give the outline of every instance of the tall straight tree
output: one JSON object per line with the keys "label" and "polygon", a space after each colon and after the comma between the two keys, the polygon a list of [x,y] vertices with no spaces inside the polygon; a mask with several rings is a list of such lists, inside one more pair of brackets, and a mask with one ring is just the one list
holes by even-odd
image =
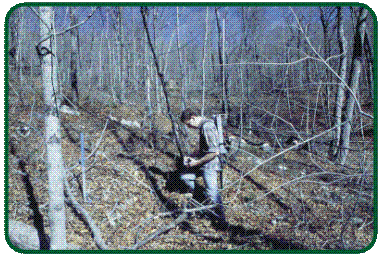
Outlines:
{"label": "tall straight tree", "polygon": [[119,98],[121,102],[125,101],[126,88],[125,87],[124,80],[125,76],[124,75],[125,62],[124,53],[123,34],[122,17],[124,8],[120,6],[116,8],[117,31],[117,50],[118,58],[119,62],[118,67],[119,65],[118,74],[118,88],[120,92]]}
{"label": "tall straight tree", "polygon": [[207,48],[206,50],[207,45],[208,31],[209,11],[209,7],[207,5],[206,10],[205,31],[205,34],[203,46],[203,51],[202,56],[203,54],[202,65],[202,81],[203,79],[202,86],[202,102],[201,115],[204,115],[205,105],[206,84],[206,75],[205,68],[206,58],[206,54]]}
{"label": "tall straight tree", "polygon": [[[341,131],[340,125],[342,121],[341,119],[342,115],[342,110],[344,102],[345,87],[342,81],[339,84],[336,95],[334,113],[334,126],[337,127],[335,131],[335,137],[329,150],[329,156],[331,160],[335,157],[336,151],[339,146]],[[343,15],[342,8],[340,5],[337,9],[337,35],[340,54],[339,69],[339,75],[342,80],[346,82],[347,64],[347,41],[345,36],[344,27],[344,20]]]}
{"label": "tall straight tree", "polygon": [[[23,68],[25,64],[24,62],[23,64],[23,48],[22,48],[24,41],[25,34],[24,29],[24,9],[20,7],[19,12],[18,29],[17,33],[18,37],[17,43],[16,62],[16,67],[18,67],[18,73],[20,84],[23,89],[25,80],[24,82]],[[24,98],[23,100],[22,89],[19,93],[21,102],[23,102]]]}
{"label": "tall straight tree", "polygon": [[172,124],[172,130],[175,135],[175,142],[177,146],[181,159],[184,155],[180,144],[180,141],[174,117],[170,108],[170,104],[168,96],[167,87],[167,85],[165,81],[164,75],[160,68],[159,62],[151,39],[148,27],[147,18],[149,14],[149,12],[148,7],[141,6],[140,10],[147,39],[147,42],[151,52],[152,52],[152,55],[158,77],[161,83],[162,89],[164,93],[165,100],[167,108],[167,112]]}
{"label": "tall straight tree", "polygon": [[177,51],[179,66],[181,77],[181,95],[182,109],[183,111],[186,107],[186,102],[185,87],[185,83],[186,83],[184,79],[185,75],[183,68],[182,58],[180,50],[181,46],[180,45],[180,40],[179,29],[180,31],[179,18],[180,14],[179,13],[179,8],[178,6],[176,7],[177,13],[176,21],[177,33],[177,38],[176,36],[177,42]]}
{"label": "tall straight tree", "polygon": [[50,249],[54,250],[67,249],[66,234],[66,229],[65,225],[66,221],[64,199],[64,186],[65,172],[61,144],[60,123],[58,111],[60,103],[58,99],[59,90],[57,80],[57,66],[54,30],[54,8],[49,6],[39,7],[40,15],[40,29],[41,41],[36,48],[41,61],[42,79],[44,90],[45,112],[45,140],[47,156],[46,160],[48,173],[49,211],[50,234],[51,238],[50,243]]}
{"label": "tall straight tree", "polygon": [[363,48],[364,46],[364,52],[366,55],[366,65],[365,70],[366,68],[366,73],[367,83],[369,87],[369,91],[370,93],[369,95],[372,101],[374,99],[374,95],[373,70],[374,56],[372,50],[372,48],[370,44],[369,35],[367,32],[367,30],[365,30],[364,43]]}
{"label": "tall straight tree", "polygon": [[[320,17],[323,31],[324,55],[324,59],[328,59],[330,57],[331,51],[330,45],[331,45],[331,25],[333,18],[334,20],[333,14],[335,13],[336,9],[335,7],[319,7],[320,13]],[[325,86],[325,90],[324,105],[326,113],[330,113],[330,95],[332,90],[330,85],[327,83],[331,83],[331,71],[328,69],[326,69],[325,75],[324,79],[326,83]]]}
{"label": "tall straight tree", "polygon": [[351,129],[355,104],[356,99],[353,96],[351,90],[353,91],[354,95],[358,92],[359,88],[359,82],[360,76],[362,69],[362,64],[363,48],[365,32],[366,22],[368,11],[360,6],[358,14],[354,37],[353,50],[350,74],[348,83],[349,85],[349,90],[346,91],[346,109],[343,115],[343,119],[346,123],[342,127],[341,131],[340,144],[337,156],[337,161],[342,164],[345,164],[347,155],[349,151]]}
{"label": "tall straight tree", "polygon": [[[77,107],[79,103],[78,79],[77,76],[78,59],[80,57],[78,56],[79,48],[79,34],[78,27],[73,27],[70,31],[71,50],[70,59],[70,78],[72,97],[72,101]],[[75,26],[78,22],[77,11],[78,7],[69,7],[70,17],[70,24],[71,26]]]}
{"label": "tall straight tree", "polygon": [[220,69],[219,76],[219,82],[222,86],[222,109],[225,114],[229,114],[229,106],[228,89],[224,76],[224,37],[221,24],[220,25],[219,16],[219,7],[215,7],[216,22],[218,34],[218,56]]}

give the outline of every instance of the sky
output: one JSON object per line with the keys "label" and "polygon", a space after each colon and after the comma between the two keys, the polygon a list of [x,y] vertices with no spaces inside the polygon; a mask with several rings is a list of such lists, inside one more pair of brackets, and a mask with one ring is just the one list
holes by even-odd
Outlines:
{"label": "sky", "polygon": [[[206,6],[183,7],[179,7],[180,17],[180,38],[192,38],[196,39],[204,37],[205,24]],[[271,6],[262,8],[264,15],[260,23],[259,36],[264,39],[271,40],[270,36],[278,29],[285,27],[286,29],[285,17],[292,14],[291,9],[287,6]],[[225,29],[227,41],[240,37],[241,23],[240,9],[232,6],[228,8],[224,6],[220,8],[221,23],[225,13]],[[113,8],[106,6],[101,6],[87,22],[80,26],[80,34],[87,34],[94,30],[97,33],[101,33],[101,28],[106,29],[106,25],[108,20],[110,21],[113,16]],[[165,26],[161,30],[156,30],[163,35],[163,40],[170,39],[173,32],[176,26],[176,6],[169,7],[160,7],[161,11],[157,20]],[[142,26],[142,19],[140,13],[139,6],[134,7],[128,7],[124,8],[123,21],[123,25],[127,31],[132,27],[132,23]],[[55,6],[55,12],[56,32],[64,31],[69,26],[69,15],[67,6]],[[24,17],[28,28],[28,33],[32,32],[37,34],[39,31],[39,26],[37,17],[30,8],[26,8]],[[92,7],[80,6],[78,12],[80,21],[84,20],[92,12]],[[209,12],[209,17],[210,21],[209,28],[211,33],[216,33],[216,29],[214,7],[210,7]],[[306,18],[310,16],[310,12],[316,12],[318,8],[304,7],[306,8],[293,7],[295,11],[305,13]],[[311,20],[314,24],[319,22],[317,14],[311,15],[315,20]],[[33,6],[34,10],[38,10],[38,6]],[[346,7],[345,12],[349,11]]]}
{"label": "sky", "polygon": [[[180,17],[180,24],[181,26],[180,33],[190,33],[190,31],[197,33],[204,33],[204,26],[199,26],[204,23],[206,12],[206,6],[197,6],[193,7],[179,7]],[[105,6],[103,6],[85,23],[80,28],[80,33],[88,31],[92,29],[98,29],[105,26],[107,19],[107,13],[112,14],[112,8]],[[241,21],[236,9],[231,7],[224,7],[220,9],[221,16],[227,12],[226,21],[226,27],[227,31],[235,31],[240,29]],[[55,7],[55,13],[56,31],[58,32],[63,30],[69,26],[69,19],[68,8],[64,6]],[[162,18],[158,19],[166,24],[165,29],[167,28],[170,31],[174,30],[176,23],[176,7],[164,7],[163,13],[159,14]],[[271,24],[274,26],[282,22],[283,18],[280,14],[279,7],[271,7],[266,9],[265,14],[265,24]],[[130,6],[124,9],[123,20],[124,18],[126,28],[132,23],[132,12],[134,16],[134,22],[137,24],[142,23],[139,7],[133,7],[133,12]],[[29,30],[38,34],[39,28],[38,21],[36,15],[28,8],[25,9],[25,20]],[[79,7],[79,21],[84,20],[92,11],[91,7]],[[215,16],[213,7],[210,7],[209,12],[209,18],[214,26]],[[38,7],[34,6],[33,8],[37,11]],[[233,32],[233,34],[237,34],[237,32]]]}

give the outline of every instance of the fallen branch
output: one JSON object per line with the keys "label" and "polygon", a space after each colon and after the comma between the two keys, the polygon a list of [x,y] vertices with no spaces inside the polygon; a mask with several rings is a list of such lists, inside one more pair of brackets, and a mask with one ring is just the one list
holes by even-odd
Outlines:
{"label": "fallen branch", "polygon": [[77,202],[75,198],[70,191],[69,183],[65,180],[65,194],[67,198],[67,203],[74,207],[77,212],[83,217],[84,222],[86,222],[92,233],[96,244],[98,248],[103,250],[107,250],[109,249],[107,245],[105,243],[101,236],[101,233],[95,222],[93,220],[87,211]]}
{"label": "fallen branch", "polygon": [[186,212],[183,212],[171,223],[160,228],[155,232],[154,232],[141,241],[137,243],[131,247],[127,248],[129,250],[136,250],[146,244],[160,235],[174,228],[179,224],[186,220],[187,214]]}

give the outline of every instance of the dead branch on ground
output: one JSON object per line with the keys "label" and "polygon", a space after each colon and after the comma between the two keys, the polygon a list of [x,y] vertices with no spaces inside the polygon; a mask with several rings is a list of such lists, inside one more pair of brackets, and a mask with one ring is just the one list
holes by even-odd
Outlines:
{"label": "dead branch on ground", "polygon": [[75,198],[70,191],[69,183],[65,180],[65,194],[67,199],[67,203],[75,209],[83,218],[85,223],[87,224],[91,231],[93,235],[95,242],[99,249],[106,250],[110,249],[107,246],[101,236],[101,233],[95,222],[93,220],[87,211],[77,202]]}
{"label": "dead branch on ground", "polygon": [[126,249],[132,250],[136,250],[146,244],[160,235],[174,228],[179,224],[186,220],[187,214],[186,212],[181,213],[176,219],[169,224],[160,228],[155,232],[146,237],[145,239],[140,242],[137,243],[131,247]]}

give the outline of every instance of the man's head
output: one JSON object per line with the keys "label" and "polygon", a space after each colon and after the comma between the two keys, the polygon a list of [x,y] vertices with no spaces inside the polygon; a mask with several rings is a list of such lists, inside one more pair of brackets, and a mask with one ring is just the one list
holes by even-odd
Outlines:
{"label": "man's head", "polygon": [[193,128],[198,128],[200,121],[200,116],[197,115],[194,111],[189,108],[186,108],[181,114],[180,118],[181,122],[187,125],[188,127]]}

